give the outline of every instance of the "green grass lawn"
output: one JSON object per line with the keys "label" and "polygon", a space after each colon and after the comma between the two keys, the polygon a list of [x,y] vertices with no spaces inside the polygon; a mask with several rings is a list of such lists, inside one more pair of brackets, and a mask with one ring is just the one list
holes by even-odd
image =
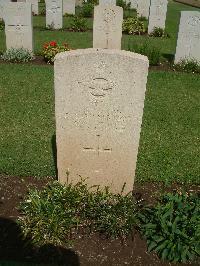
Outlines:
{"label": "green grass lawn", "polygon": [[[199,120],[200,108],[199,104],[200,100],[200,76],[193,74],[166,72],[153,72],[149,72],[144,114],[136,177],[140,181],[174,181],[200,183],[200,161],[199,157],[200,149],[200,129]],[[53,84],[53,66],[43,66],[8,64],[0,64],[0,71],[1,75],[0,84],[0,169],[0,173],[5,173],[10,175],[29,176],[55,176],[56,171],[54,161],[54,155],[52,147],[55,147],[54,93]]]}
{"label": "green grass lawn", "polygon": [[[163,54],[174,54],[175,52],[177,35],[180,15],[180,11],[187,10],[194,10],[199,11],[200,9],[181,4],[170,0],[168,6],[168,10],[166,24],[166,30],[169,34],[171,38],[156,38],[144,36],[133,36],[123,35],[122,44],[122,49],[128,50],[128,43],[132,42],[136,44],[141,44],[149,40],[150,45],[155,46],[160,48]],[[34,51],[36,54],[41,52],[43,44],[46,42],[53,40],[60,42],[68,42],[72,48],[76,49],[79,48],[87,48],[92,47],[92,32],[90,31],[83,33],[75,33],[63,31],[44,31],[45,23],[45,16],[33,16],[34,34],[34,45],[35,49]],[[3,31],[0,31],[0,51],[4,51],[6,49],[5,44],[5,35]],[[64,28],[70,27],[71,17],[64,17]],[[91,18],[87,19],[88,26],[91,30],[93,22]],[[130,14],[131,16],[135,15],[135,12],[131,11]],[[77,10],[77,14],[81,11]]]}

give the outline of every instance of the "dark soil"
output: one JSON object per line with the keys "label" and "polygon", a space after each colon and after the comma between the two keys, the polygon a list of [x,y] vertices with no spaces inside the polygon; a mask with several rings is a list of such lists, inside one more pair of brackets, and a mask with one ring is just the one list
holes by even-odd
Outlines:
{"label": "dark soil", "polygon": [[[61,248],[57,248],[53,246],[44,246],[38,249],[31,244],[27,244],[27,240],[22,239],[20,229],[15,220],[21,215],[18,208],[19,204],[27,194],[29,188],[36,188],[40,189],[47,185],[47,183],[54,179],[50,178],[39,179],[31,177],[22,178],[0,175],[0,266],[3,261],[12,261],[11,265],[15,265],[15,262],[22,262],[26,264],[32,262],[34,266],[40,263],[55,265],[67,265],[77,266],[81,265],[85,266],[94,265],[96,266],[101,265],[117,266],[126,265],[150,265],[157,265],[166,266],[172,264],[160,261],[155,253],[148,253],[145,241],[141,237],[137,232],[124,242],[119,239],[107,239],[97,234],[88,235],[79,233],[75,237],[73,247],[69,249]],[[150,204],[154,204],[159,196],[166,191],[181,190],[181,185],[175,185],[167,187],[159,183],[146,183],[144,184],[135,184],[134,189],[134,195],[138,201],[142,200]],[[200,192],[200,186],[192,186],[183,188],[189,192]],[[188,265],[200,265],[197,263],[193,263]]]}
{"label": "dark soil", "polygon": [[[47,66],[52,65],[54,64],[47,64],[44,60],[42,56],[36,55],[34,60],[31,61],[26,63],[13,63],[4,61],[0,59],[0,64],[20,64],[37,65],[42,65]],[[165,64],[161,64],[156,66],[151,66],[150,65],[149,70],[162,71],[175,71],[170,67],[172,66],[168,63],[163,63]]]}

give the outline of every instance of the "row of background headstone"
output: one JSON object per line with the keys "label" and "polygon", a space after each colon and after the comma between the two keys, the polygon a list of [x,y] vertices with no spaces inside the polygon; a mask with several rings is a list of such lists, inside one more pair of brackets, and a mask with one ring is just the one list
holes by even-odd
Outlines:
{"label": "row of background headstone", "polygon": [[[165,24],[168,0],[140,0],[142,1],[131,0],[131,8],[135,8],[137,10],[138,16],[142,16],[148,18],[149,18],[149,22],[148,33],[150,33],[153,29],[155,27],[165,28]],[[70,0],[45,0],[46,4],[46,26],[50,26],[56,29],[62,28],[62,15],[67,13],[68,14],[75,14],[75,5],[81,5],[82,1]],[[38,0],[19,0],[16,2],[26,2],[32,4],[32,11],[34,15],[39,15]],[[116,0],[99,0],[99,5],[109,4],[116,5]],[[12,0],[0,0],[0,19],[2,16],[2,5]],[[150,16],[148,15],[150,11]]]}
{"label": "row of background headstone", "polygon": [[[122,28],[123,16],[123,8],[114,5],[107,5],[103,4],[105,0],[101,0],[100,5],[94,8],[93,42],[93,48],[117,49],[121,49]],[[17,48],[21,46],[33,51],[33,47],[32,34],[33,36],[31,4],[29,3],[7,3],[5,10],[5,25],[7,49],[13,47]],[[182,59],[185,58],[200,60],[200,12],[196,11],[181,11],[181,17],[176,52],[175,61],[176,63]],[[62,22],[62,0],[46,0],[47,10],[47,25],[52,25],[52,22],[57,29]],[[161,17],[161,22],[165,23],[163,18],[167,10],[167,1],[163,0],[164,4],[158,8],[152,10],[151,13],[155,13],[154,19],[157,17]],[[152,0],[152,3],[156,3],[155,7],[160,0]]]}

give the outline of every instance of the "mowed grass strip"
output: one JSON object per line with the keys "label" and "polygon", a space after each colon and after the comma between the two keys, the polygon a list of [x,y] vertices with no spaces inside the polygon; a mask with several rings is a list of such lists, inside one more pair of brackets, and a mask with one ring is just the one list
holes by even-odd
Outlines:
{"label": "mowed grass strip", "polygon": [[[200,183],[200,108],[199,104],[200,100],[200,76],[184,73],[162,72],[151,72],[149,74],[140,144],[136,175],[137,181],[160,181],[171,182],[176,181],[188,183]],[[0,173],[23,176],[56,176],[55,157],[55,124],[54,103],[53,70],[52,66],[41,66],[8,64],[0,65],[1,80],[0,78]]]}

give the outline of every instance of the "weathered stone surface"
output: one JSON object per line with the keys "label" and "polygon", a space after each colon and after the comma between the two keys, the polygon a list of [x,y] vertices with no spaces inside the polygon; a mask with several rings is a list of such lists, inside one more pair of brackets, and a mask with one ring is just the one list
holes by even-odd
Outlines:
{"label": "weathered stone surface", "polygon": [[29,3],[23,3],[11,2],[4,5],[5,17],[5,23],[6,43],[7,49],[11,48],[20,48],[22,47],[27,49],[31,51],[33,50],[33,39],[32,18],[32,11],[31,4]]}
{"label": "weathered stone surface", "polygon": [[126,0],[127,5],[129,2],[131,4],[131,8],[138,10],[137,9],[138,1],[140,0]]}
{"label": "weathered stone surface", "polygon": [[160,28],[165,29],[165,23],[167,11],[168,0],[151,0],[150,13],[149,18],[148,33],[151,33],[155,27],[159,27]]}
{"label": "weathered stone surface", "polygon": [[182,11],[181,14],[177,44],[175,58],[175,63],[177,63],[183,59],[190,59],[188,60],[194,59],[200,62],[200,12],[196,11]]}
{"label": "weathered stone surface", "polygon": [[82,7],[83,3],[83,0],[76,0],[75,5],[78,6]]}
{"label": "weathered stone surface", "polygon": [[0,19],[3,19],[4,17],[4,13],[3,6],[11,1],[9,0],[0,0]]}
{"label": "weathered stone surface", "polygon": [[110,5],[101,5],[103,6],[98,5],[100,6],[95,6],[94,11],[93,37],[93,48],[115,49],[121,49],[122,28],[123,16],[123,10],[121,7]]}
{"label": "weathered stone surface", "polygon": [[63,0],[63,14],[75,14],[75,0]]}
{"label": "weathered stone surface", "polygon": [[0,19],[4,18],[3,17],[3,7],[5,3],[5,1],[4,0],[0,0]]}
{"label": "weathered stone surface", "polygon": [[46,27],[50,27],[54,29],[58,29],[62,28],[63,24],[63,5],[62,0],[46,0]]}
{"label": "weathered stone surface", "polygon": [[26,0],[27,3],[31,3],[32,5],[32,10],[33,14],[38,15],[39,13],[38,4],[38,0]]}
{"label": "weathered stone surface", "polygon": [[122,186],[126,183],[124,193],[131,191],[133,187],[142,119],[145,94],[148,70],[148,61],[147,57],[137,54],[129,52],[117,50],[95,49],[86,49],[84,50],[76,50],[58,54],[56,58],[54,67],[55,87],[56,140],[57,144],[57,163],[59,180],[62,184],[69,182],[75,184],[82,178],[89,178],[86,180],[89,185],[109,186],[113,193],[121,192]]}
{"label": "weathered stone surface", "polygon": [[137,13],[140,18],[141,16],[144,17],[148,18],[149,17],[150,1],[151,0],[138,0],[137,9]]}
{"label": "weathered stone surface", "polygon": [[99,0],[99,5],[112,5],[116,6],[116,0]]}

